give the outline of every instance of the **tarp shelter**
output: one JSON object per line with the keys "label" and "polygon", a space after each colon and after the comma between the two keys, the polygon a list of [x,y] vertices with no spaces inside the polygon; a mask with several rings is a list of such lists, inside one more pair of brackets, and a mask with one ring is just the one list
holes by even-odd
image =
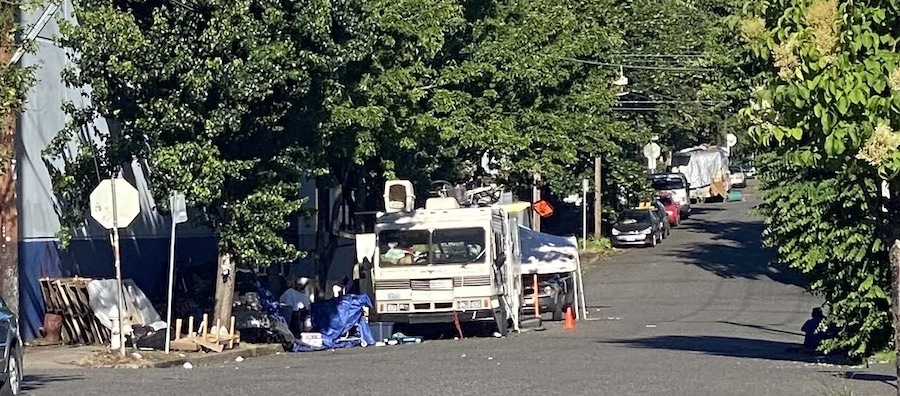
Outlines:
{"label": "tarp shelter", "polygon": [[578,243],[575,237],[563,237],[539,232],[520,226],[519,233],[522,273],[535,273],[542,274],[577,272],[579,261]]}
{"label": "tarp shelter", "polygon": [[586,311],[578,245],[577,239],[571,236],[567,237],[553,235],[532,230],[523,226],[519,226],[520,260],[522,274],[539,274],[574,273],[576,286],[575,290],[576,310],[580,311],[580,317],[586,317]]}
{"label": "tarp shelter", "polygon": [[[322,335],[322,346],[329,349],[350,347],[364,345],[373,345],[375,341],[364,315],[364,307],[372,307],[371,301],[367,295],[345,295],[340,297],[317,302],[311,305],[311,311],[313,327],[317,329]],[[358,336],[353,335],[358,332]]]}

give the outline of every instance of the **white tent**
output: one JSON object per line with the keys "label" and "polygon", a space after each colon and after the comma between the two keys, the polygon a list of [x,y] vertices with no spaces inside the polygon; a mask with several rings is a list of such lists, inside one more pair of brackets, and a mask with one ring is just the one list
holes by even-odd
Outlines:
{"label": "white tent", "polygon": [[577,240],[573,237],[564,237],[538,232],[519,225],[519,233],[522,274],[546,274],[574,272],[578,269],[579,260]]}
{"label": "white tent", "polygon": [[520,258],[522,274],[536,274],[541,275],[545,274],[572,273],[574,277],[575,293],[575,310],[579,313],[579,318],[586,318],[587,313],[584,298],[578,243],[575,237],[564,237],[538,232],[519,225]]}

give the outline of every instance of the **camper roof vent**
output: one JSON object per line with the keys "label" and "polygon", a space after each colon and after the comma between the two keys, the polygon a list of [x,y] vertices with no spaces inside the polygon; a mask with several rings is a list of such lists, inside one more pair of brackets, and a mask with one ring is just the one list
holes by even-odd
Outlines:
{"label": "camper roof vent", "polygon": [[456,209],[460,208],[459,202],[456,198],[448,197],[441,197],[439,198],[430,198],[426,200],[425,207],[426,210],[437,210]]}
{"label": "camper roof vent", "polygon": [[393,213],[403,211],[410,211],[414,210],[414,205],[415,197],[412,183],[407,180],[390,180],[385,183],[384,201],[386,213]]}

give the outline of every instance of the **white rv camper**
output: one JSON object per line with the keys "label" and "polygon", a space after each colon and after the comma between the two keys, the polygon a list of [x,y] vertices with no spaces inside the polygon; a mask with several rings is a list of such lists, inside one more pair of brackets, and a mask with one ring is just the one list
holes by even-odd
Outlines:
{"label": "white rv camper", "polygon": [[400,323],[445,323],[479,321],[494,322],[502,336],[508,332],[510,324],[517,331],[522,307],[522,289],[517,219],[499,206],[483,207],[462,207],[456,198],[428,198],[424,208],[413,208],[412,184],[406,181],[389,181],[386,186],[385,211],[376,214],[375,234],[357,235],[358,267],[361,290],[370,295],[375,305],[372,320]]}

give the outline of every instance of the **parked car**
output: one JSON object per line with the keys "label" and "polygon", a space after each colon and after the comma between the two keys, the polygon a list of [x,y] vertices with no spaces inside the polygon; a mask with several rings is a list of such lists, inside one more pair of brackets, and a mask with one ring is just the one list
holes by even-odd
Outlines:
{"label": "parked car", "polygon": [[682,173],[658,173],[649,176],[651,187],[659,193],[670,193],[673,199],[679,206],[681,213],[681,217],[685,218],[689,217],[691,210],[690,192],[691,187],[687,180],[686,176]]}
{"label": "parked car", "polygon": [[[553,321],[559,321],[564,319],[564,309],[574,303],[574,280],[569,274],[553,274],[551,275],[539,275],[539,285],[538,296],[541,313],[551,312]],[[531,280],[531,275],[525,275],[524,290],[523,294],[524,298],[523,311],[524,314],[534,314],[534,295],[533,284]]]}
{"label": "parked car", "polygon": [[745,188],[747,184],[746,183],[746,175],[742,166],[730,166],[729,169],[731,186],[735,188]]}
{"label": "parked car", "polygon": [[0,396],[11,396],[20,394],[23,375],[22,371],[23,351],[23,344],[19,335],[17,316],[9,309],[5,302],[0,297],[0,346],[4,352],[0,361],[0,385]]}
{"label": "parked car", "polygon": [[634,209],[623,212],[616,223],[612,226],[612,245],[617,246],[634,245],[655,246],[662,241],[662,230],[660,227],[660,222],[655,210],[651,209]]}
{"label": "parked car", "polygon": [[740,164],[744,171],[745,177],[748,179],[754,179],[756,175],[757,171],[755,165],[755,161],[749,161],[743,162]]}
{"label": "parked car", "polygon": [[672,198],[670,194],[661,193],[659,201],[664,207],[670,226],[676,227],[680,225],[681,219],[681,212],[679,206]]}

